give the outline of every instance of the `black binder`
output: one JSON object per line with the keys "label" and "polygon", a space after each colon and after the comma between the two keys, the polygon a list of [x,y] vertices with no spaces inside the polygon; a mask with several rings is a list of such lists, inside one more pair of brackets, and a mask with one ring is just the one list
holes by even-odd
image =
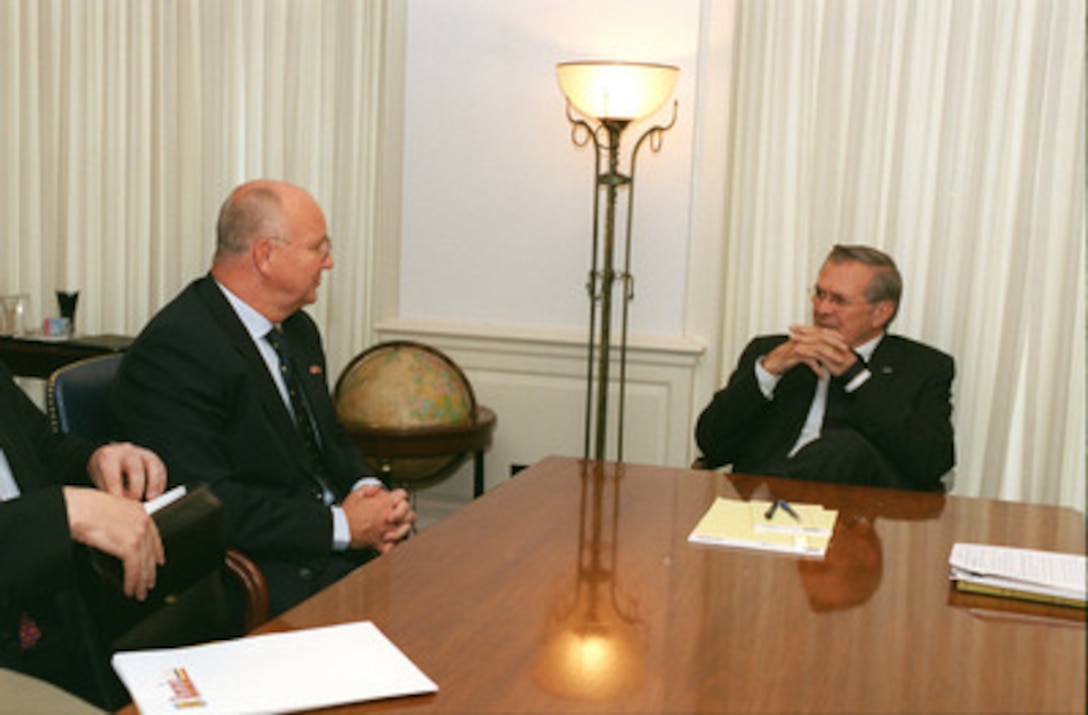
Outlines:
{"label": "black binder", "polygon": [[185,495],[155,512],[153,516],[164,545],[166,561],[156,574],[156,586],[142,603],[123,594],[123,571],[121,562],[114,557],[92,549],[88,589],[89,606],[109,651],[186,645],[231,635],[222,575],[225,556],[225,536],[221,502],[205,484],[190,488]]}

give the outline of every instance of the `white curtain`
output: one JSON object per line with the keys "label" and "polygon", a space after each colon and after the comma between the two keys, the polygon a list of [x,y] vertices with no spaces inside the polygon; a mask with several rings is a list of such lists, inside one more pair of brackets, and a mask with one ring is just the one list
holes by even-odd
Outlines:
{"label": "white curtain", "polygon": [[365,344],[370,329],[368,275],[377,214],[375,207],[381,84],[389,5],[385,0],[96,0],[0,0],[0,293],[28,293],[33,321],[57,313],[54,289],[80,290],[76,321],[79,332],[134,334],[159,307],[210,266],[217,209],[232,186],[256,177],[282,178],[305,186],[325,209],[337,264],[312,312],[325,329],[331,367],[343,364]]}
{"label": "white curtain", "polygon": [[931,344],[955,356],[954,418],[958,456],[954,493],[1085,507],[1085,2],[1076,0],[737,0],[734,32],[732,142],[728,182],[722,380],[749,336],[778,330],[809,314],[806,292],[832,243],[861,243],[879,246],[896,257],[906,282],[903,306],[892,330]]}

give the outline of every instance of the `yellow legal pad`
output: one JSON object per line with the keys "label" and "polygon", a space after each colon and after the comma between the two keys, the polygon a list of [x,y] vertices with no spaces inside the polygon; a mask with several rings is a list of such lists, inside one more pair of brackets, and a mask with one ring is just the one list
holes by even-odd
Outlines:
{"label": "yellow legal pad", "polygon": [[837,510],[829,510],[820,505],[789,503],[789,507],[797,516],[796,520],[785,507],[776,508],[769,520],[765,516],[774,502],[762,501],[742,501],[719,497],[688,536],[691,543],[797,554],[808,557],[822,558],[826,552],[838,514]]}

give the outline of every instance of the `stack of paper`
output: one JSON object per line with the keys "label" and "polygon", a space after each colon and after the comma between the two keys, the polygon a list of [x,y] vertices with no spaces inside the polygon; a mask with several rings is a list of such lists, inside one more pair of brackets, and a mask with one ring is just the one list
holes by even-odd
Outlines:
{"label": "stack of paper", "polygon": [[438,687],[369,621],[250,637],[190,647],[117,653],[113,656],[112,665],[143,715],[184,712],[201,714],[286,713],[383,698],[435,692]]}
{"label": "stack of paper", "polygon": [[724,498],[718,498],[689,536],[689,541],[694,543],[790,553],[822,558],[826,552],[837,516],[837,511],[826,509],[819,505],[790,503],[783,507],[781,501],[776,508],[774,502],[733,500]]}
{"label": "stack of paper", "polygon": [[1086,608],[1086,583],[1088,579],[1088,561],[1084,555],[1060,553],[1038,550],[965,543],[955,543],[949,558],[950,576],[959,590]]}

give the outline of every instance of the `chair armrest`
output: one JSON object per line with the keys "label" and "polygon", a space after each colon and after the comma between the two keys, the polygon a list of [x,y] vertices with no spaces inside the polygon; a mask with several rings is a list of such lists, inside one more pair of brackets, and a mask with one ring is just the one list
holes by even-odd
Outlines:
{"label": "chair armrest", "polygon": [[227,574],[239,582],[243,589],[245,596],[244,628],[246,633],[250,632],[268,620],[269,606],[267,584],[259,567],[250,559],[241,552],[233,548],[227,548],[225,556],[225,566]]}

